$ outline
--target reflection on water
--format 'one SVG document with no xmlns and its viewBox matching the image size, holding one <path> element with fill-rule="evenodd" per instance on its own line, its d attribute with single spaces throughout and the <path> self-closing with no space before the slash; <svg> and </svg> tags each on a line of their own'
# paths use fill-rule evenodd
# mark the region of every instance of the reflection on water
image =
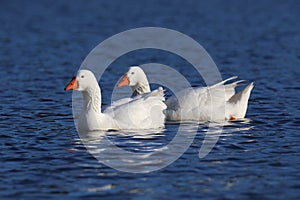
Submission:
<svg viewBox="0 0 300 200">
<path fill-rule="evenodd" d="M 128 172 L 137 172 L 135 173 L 148 172 L 160 169 L 170 164 L 179 158 L 193 142 L 197 133 L 204 135 L 201 147 L 199 151 L 199 158 L 202 159 L 209 153 L 217 142 L 220 136 L 230 136 L 231 132 L 244 131 L 250 130 L 252 126 L 245 126 L 251 121 L 248 119 L 232 122 L 225 121 L 221 123 L 220 122 L 202 123 L 189 122 L 179 123 L 169 123 L 166 129 L 152 130 L 120 131 L 97 131 L 83 132 L 79 133 L 81 139 L 84 145 L 93 156 L 102 163 L 116 169 Z M 237 127 L 234 125 L 239 124 Z"/>
<path fill-rule="evenodd" d="M 180 134 L 176 134 L 176 132 L 166 131 L 166 129 L 154 130 L 124 131 L 115 131 L 111 132 L 99 131 L 94 131 L 79 134 L 85 146 L 91 154 L 101 162 L 113 168 L 128 172 L 137 172 L 135 173 L 148 172 L 160 169 L 166 166 L 179 158 L 183 154 L 193 141 L 197 130 L 198 124 L 182 124 L 182 126 L 176 127 Z"/>
</svg>

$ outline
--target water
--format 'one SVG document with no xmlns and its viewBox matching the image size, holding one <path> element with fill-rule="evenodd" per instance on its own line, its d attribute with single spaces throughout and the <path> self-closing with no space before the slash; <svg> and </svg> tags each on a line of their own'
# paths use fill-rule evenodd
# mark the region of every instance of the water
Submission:
<svg viewBox="0 0 300 200">
<path fill-rule="evenodd" d="M 1 75 L 0 148 L 1 161 L 0 176 L 0 199 L 48 199 L 52 198 L 83 199 L 176 199 L 180 198 L 233 199 L 299 199 L 300 177 L 299 145 L 300 105 L 299 95 L 300 55 L 300 27 L 298 23 L 300 17 L 299 4 L 295 1 L 265 1 L 259 2 L 243 1 L 213 1 L 209 3 L 197 1 L 182 2 L 178 1 L 151 1 L 144 3 L 137 1 L 130 1 L 123 3 L 116 1 L 77 1 L 73 2 L 65 1 L 54 2 L 46 1 L 1 1 L 0 12 Z M 231 123 L 225 127 L 218 142 L 210 154 L 202 160 L 197 157 L 205 134 L 206 124 L 200 125 L 196 138 L 183 156 L 167 167 L 157 171 L 145 174 L 136 174 L 121 172 L 99 163 L 86 149 L 79 138 L 73 123 L 71 104 L 71 94 L 63 91 L 65 85 L 76 71 L 89 51 L 106 38 L 122 31 L 143 26 L 158 26 L 178 30 L 194 38 L 205 48 L 215 61 L 224 78 L 236 75 L 249 81 L 255 81 L 255 86 L 249 104 L 247 117 L 248 121 Z M 174 67 L 192 79 L 193 72 L 187 67 L 182 67 L 181 63 L 172 56 L 163 56 L 155 51 L 147 54 L 137 52 L 131 56 L 124 56 L 116 62 L 121 70 L 108 70 L 107 75 L 100 81 L 103 91 L 103 103 L 108 105 L 111 86 L 131 64 L 150 62 L 161 62 Z M 116 137 L 110 133 L 109 137 L 122 147 L 134 150 L 147 150 L 167 144 L 175 135 L 179 124 L 167 124 L 166 129 L 158 134 L 151 137 L 126 135 Z M 202 85 L 201 80 L 191 79 L 193 85 Z"/>
</svg>

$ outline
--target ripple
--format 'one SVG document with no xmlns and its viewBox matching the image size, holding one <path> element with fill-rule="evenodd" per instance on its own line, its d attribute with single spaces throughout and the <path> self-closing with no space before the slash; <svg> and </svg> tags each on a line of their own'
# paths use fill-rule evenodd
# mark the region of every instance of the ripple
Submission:
<svg viewBox="0 0 300 200">
<path fill-rule="evenodd" d="M 70 3 L 64 0 L 54 3 L 45 1 L 9 3 L 5 1 L 1 4 L 0 20 L 2 27 L 0 31 L 1 55 L 0 61 L 2 86 L 0 112 L 0 155 L 1 159 L 0 178 L 0 196 L 4 199 L 87 199 L 183 199 L 299 199 L 299 154 L 300 150 L 299 141 L 300 110 L 299 103 L 299 42 L 298 9 L 290 2 L 283 3 L 262 1 L 250 4 L 246 2 L 200 2 L 193 1 L 181 2 L 154 1 L 141 3 L 137 1 L 130 4 L 126 2 L 96 1 Z M 247 115 L 248 119 L 220 124 L 211 124 L 210 130 L 208 123 L 185 123 L 185 137 L 194 141 L 181 157 L 166 167 L 154 172 L 143 174 L 136 174 L 121 172 L 98 161 L 88 150 L 101 151 L 107 146 L 101 146 L 99 135 L 91 136 L 89 146 L 76 132 L 72 115 L 72 94 L 63 92 L 64 86 L 75 72 L 87 53 L 99 42 L 112 35 L 133 27 L 149 26 L 168 27 L 187 34 L 205 46 L 216 62 L 223 78 L 237 75 L 242 79 L 256 81 L 255 87 L 251 95 Z M 144 153 L 132 168 L 139 169 L 148 166 L 153 167 L 164 158 L 177 153 L 183 143 L 179 142 L 174 150 L 169 152 L 164 151 L 176 135 L 180 123 L 167 123 L 164 130 L 150 132 L 106 132 L 106 137 L 117 146 L 129 152 Z M 100 83 L 104 88 L 103 104 L 109 105 L 110 101 L 106 91 L 131 63 L 147 63 L 155 61 L 164 63 L 175 68 L 192 80 L 191 84 L 197 86 L 201 84 L 187 64 L 174 56 L 143 51 L 122 56 L 110 67 L 106 76 Z M 198 154 L 204 139 L 209 131 L 211 138 L 219 138 L 218 142 L 206 157 L 199 159 Z M 112 153 L 109 159 L 117 164 L 135 160 L 120 153 Z M 153 156 L 153 163 L 149 162 L 145 154 Z M 197 127 L 197 134 L 194 138 L 192 132 Z M 222 133 L 213 130 L 222 128 Z M 224 28 L 224 24 L 231 25 Z"/>
</svg>

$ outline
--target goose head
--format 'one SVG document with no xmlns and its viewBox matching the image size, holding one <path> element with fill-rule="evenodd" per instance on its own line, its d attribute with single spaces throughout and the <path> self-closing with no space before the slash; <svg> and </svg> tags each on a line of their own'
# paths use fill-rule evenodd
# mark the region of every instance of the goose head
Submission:
<svg viewBox="0 0 300 200">
<path fill-rule="evenodd" d="M 66 86 L 64 90 L 66 91 L 69 90 L 86 91 L 87 91 L 98 86 L 98 83 L 94 75 L 91 71 L 87 70 L 79 70 L 76 76 L 72 78 L 68 85 Z"/>
<path fill-rule="evenodd" d="M 118 83 L 118 87 L 127 86 L 131 86 L 134 94 L 137 93 L 137 94 L 141 94 L 145 93 L 150 92 L 150 88 L 148 80 L 146 75 L 142 69 L 138 66 L 131 66 L 128 71 L 123 75 L 121 79 Z"/>
</svg>

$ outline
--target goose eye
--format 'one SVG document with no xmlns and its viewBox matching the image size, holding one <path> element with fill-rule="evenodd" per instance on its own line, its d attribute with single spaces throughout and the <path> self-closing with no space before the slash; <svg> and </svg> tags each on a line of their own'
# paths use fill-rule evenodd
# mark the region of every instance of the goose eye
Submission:
<svg viewBox="0 0 300 200">
<path fill-rule="evenodd" d="M 135 72 L 131 72 L 132 76 L 134 73 Z"/>
<path fill-rule="evenodd" d="M 84 75 L 81 75 L 81 78 L 84 78 Z"/>
</svg>

